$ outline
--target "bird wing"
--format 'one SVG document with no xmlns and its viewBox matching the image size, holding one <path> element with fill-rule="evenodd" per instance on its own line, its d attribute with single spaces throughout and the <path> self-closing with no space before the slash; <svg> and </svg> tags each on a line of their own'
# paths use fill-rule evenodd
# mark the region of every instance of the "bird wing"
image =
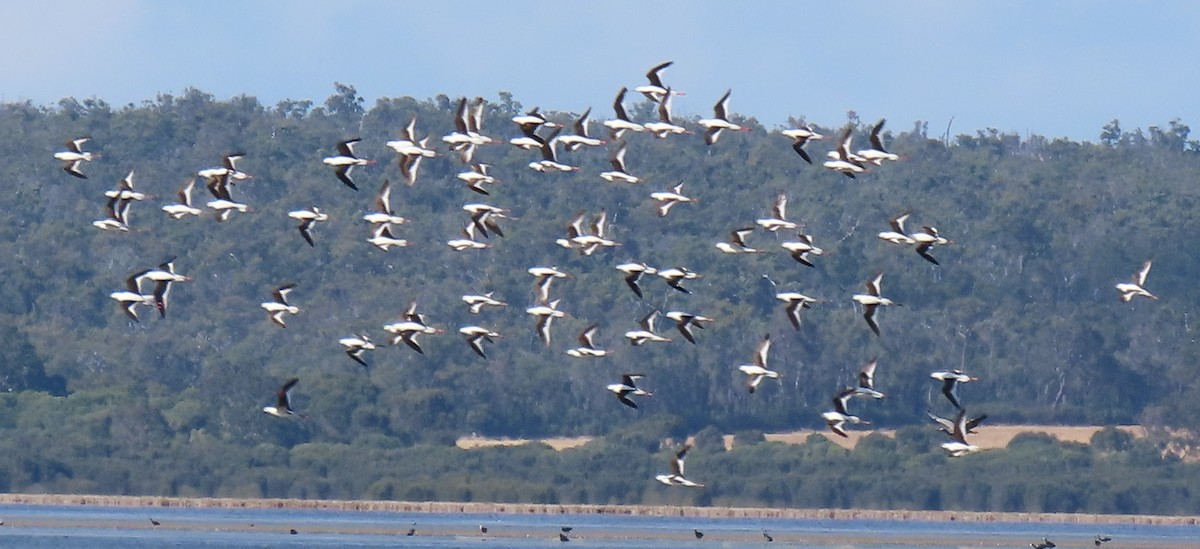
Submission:
<svg viewBox="0 0 1200 549">
<path fill-rule="evenodd" d="M 353 151 L 353 145 L 362 139 L 359 138 L 353 138 L 338 143 L 337 146 L 338 153 L 343 156 L 352 158 L 356 158 Z"/>
<path fill-rule="evenodd" d="M 937 259 L 930 254 L 929 249 L 933 247 L 933 243 L 921 243 L 916 248 L 916 252 L 922 257 L 926 260 L 936 265 L 940 265 Z"/>
<path fill-rule="evenodd" d="M 727 104 L 731 95 L 731 88 L 718 100 L 714 107 L 714 118 L 722 120 L 727 120 Z"/>
<path fill-rule="evenodd" d="M 290 411 L 290 396 L 292 390 L 299 380 L 298 378 L 291 378 L 281 386 L 277 392 L 277 407 L 279 410 Z"/>
<path fill-rule="evenodd" d="M 549 330 L 553 315 L 544 315 L 539 317 L 536 326 L 539 335 L 548 347 L 551 343 L 551 334 Z"/>
<path fill-rule="evenodd" d="M 335 170 L 335 174 L 339 180 L 352 189 L 357 191 L 359 189 L 350 177 L 350 174 L 355 164 L 346 164 L 348 165 L 338 166 Z"/>
<path fill-rule="evenodd" d="M 877 323 L 873 317 L 878 305 L 872 304 L 864 306 L 864 312 L 863 316 L 872 331 L 878 336 L 880 336 L 880 330 Z"/>
<path fill-rule="evenodd" d="M 593 338 L 598 328 L 598 324 L 592 324 L 584 329 L 578 336 L 578 340 L 581 346 L 590 349 L 595 349 Z"/>
<path fill-rule="evenodd" d="M 767 334 L 759 344 L 756 349 L 754 359 L 756 365 L 765 369 L 767 366 L 768 354 L 771 343 L 769 334 Z"/>
<path fill-rule="evenodd" d="M 803 301 L 796 300 L 798 301 L 789 301 L 786 307 L 786 312 L 789 319 L 795 330 L 800 330 L 801 324 L 801 320 L 800 311 Z"/>
<path fill-rule="evenodd" d="M 773 207 L 773 214 L 777 220 L 786 220 L 786 206 L 788 200 L 786 194 L 780 194 L 777 198 Z"/>
<path fill-rule="evenodd" d="M 1136 275 L 1134 279 L 1135 283 L 1139 286 L 1144 286 L 1147 277 L 1152 265 L 1152 261 L 1146 261 L 1142 267 Z"/>
<path fill-rule="evenodd" d="M 418 332 L 406 332 L 401 335 L 402 340 L 411 348 L 420 354 L 424 354 L 423 350 L 419 344 L 416 340 L 416 336 Z"/>
<path fill-rule="evenodd" d="M 689 325 L 695 317 L 692 315 L 684 315 L 675 323 L 678 330 L 690 343 L 695 344 L 696 342 L 692 333 L 689 327 Z"/>
<path fill-rule="evenodd" d="M 482 339 L 486 336 L 482 335 L 474 335 L 465 337 L 467 342 L 474 352 L 483 358 L 487 358 L 483 350 L 482 343 Z"/>
<path fill-rule="evenodd" d="M 626 173 L 625 158 L 627 147 L 627 142 L 621 141 L 617 148 L 614 152 L 610 159 L 610 163 L 614 171 Z"/>
<path fill-rule="evenodd" d="M 871 145 L 874 150 L 886 153 L 887 151 L 884 149 L 880 135 L 882 129 L 887 119 L 881 119 L 872 129 L 869 137 Z"/>
<path fill-rule="evenodd" d="M 954 424 L 951 420 L 938 416 L 927 410 L 926 413 L 929 418 L 934 422 L 940 425 L 949 433 L 953 431 Z"/>
<path fill-rule="evenodd" d="M 302 221 L 298 227 L 299 232 L 308 244 L 315 247 L 315 243 L 311 235 L 310 231 L 315 219 L 310 218 Z"/>
<path fill-rule="evenodd" d="M 881 280 L 884 273 L 880 272 L 873 278 L 866 283 L 866 287 L 869 294 L 877 297 L 881 297 Z"/>
<path fill-rule="evenodd" d="M 672 65 L 674 61 L 667 61 L 651 68 L 646 74 L 647 77 L 651 85 L 660 87 L 664 87 L 660 77 L 659 72 Z"/>
<path fill-rule="evenodd" d="M 942 393 L 951 403 L 957 409 L 961 411 L 962 409 L 956 394 L 958 384 L 958 380 L 955 378 L 948 378 L 943 380 Z"/>
<path fill-rule="evenodd" d="M 289 292 L 293 290 L 296 285 L 295 283 L 288 283 L 276 288 L 273 292 L 273 296 L 277 302 L 286 305 L 290 305 L 287 300 L 286 297 Z"/>
<path fill-rule="evenodd" d="M 626 275 L 624 279 L 627 285 L 639 298 L 643 298 L 643 294 L 641 289 L 637 282 L 641 274 L 640 272 L 634 272 Z"/>
<path fill-rule="evenodd" d="M 469 131 L 467 123 L 468 116 L 467 115 L 467 97 L 462 97 L 456 110 L 455 121 L 456 130 L 460 133 L 465 134 Z"/>
<path fill-rule="evenodd" d="M 873 381 L 875 370 L 877 366 L 877 359 L 872 359 L 869 363 L 862 368 L 859 374 L 859 386 L 863 388 L 873 389 Z"/>
</svg>

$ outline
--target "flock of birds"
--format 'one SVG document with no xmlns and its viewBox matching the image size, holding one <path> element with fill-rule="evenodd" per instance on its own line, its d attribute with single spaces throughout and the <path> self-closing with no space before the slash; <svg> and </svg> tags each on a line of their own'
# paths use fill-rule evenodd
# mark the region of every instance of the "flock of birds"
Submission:
<svg viewBox="0 0 1200 549">
<path fill-rule="evenodd" d="M 684 94 L 663 82 L 662 72 L 672 64 L 666 61 L 646 73 L 648 84 L 633 89 L 657 104 L 657 120 L 642 124 L 632 121 L 623 106 L 628 89 L 620 88 L 613 105 L 614 118 L 601 122 L 609 131 L 610 141 L 589 135 L 590 108 L 572 122 L 572 133 L 562 134 L 565 126 L 548 119 L 535 108 L 513 119 L 521 134 L 507 141 L 510 145 L 540 154 L 527 167 L 539 173 L 579 171 L 558 154 L 560 148 L 571 152 L 609 145 L 611 170 L 598 174 L 605 181 L 636 185 L 642 180 L 626 168 L 627 134 L 648 133 L 660 139 L 696 133 L 672 121 L 672 98 Z M 455 177 L 477 196 L 491 197 L 490 187 L 500 182 L 488 164 L 475 161 L 478 148 L 504 143 L 483 133 L 484 100 L 463 98 L 458 103 L 454 131 L 440 138 L 447 150 L 433 150 L 428 136 L 418 138 L 415 115 L 397 140 L 385 144 L 396 153 L 402 177 L 409 187 L 417 183 L 423 159 L 455 153 L 466 168 Z M 198 171 L 196 177 L 188 177 L 178 192 L 178 201 L 160 208 L 176 220 L 205 214 L 192 200 L 197 176 L 203 181 L 212 199 L 205 204 L 218 222 L 254 209 L 236 200 L 231 189 L 252 177 L 238 168 L 241 152 L 227 155 L 220 166 Z M 731 255 L 765 253 L 749 242 L 756 231 L 796 233 L 796 237 L 778 244 L 798 263 L 811 268 L 824 252 L 802 225 L 787 219 L 787 194 L 780 194 L 772 206 L 770 215 L 731 230 L 727 239 L 713 244 L 718 252 Z M 176 272 L 173 257 L 158 266 L 131 273 L 122 289 L 110 294 L 131 321 L 140 321 L 139 306 L 152 307 L 165 317 L 172 285 L 191 279 Z M 958 397 L 958 386 L 977 379 L 959 370 L 931 372 L 954 411 L 950 418 L 927 414 L 951 440 L 940 445 L 949 457 L 960 457 L 980 449 L 966 440 L 987 416 L 970 417 Z M 899 158 L 885 149 L 882 134 L 884 119 L 871 127 L 869 148 L 852 151 L 852 127 L 845 128 L 822 165 L 851 179 Z M 445 243 L 455 251 L 470 253 L 493 246 L 482 239 L 504 235 L 504 224 L 512 219 L 509 210 L 482 202 L 463 204 L 466 217 L 461 234 Z M 553 292 L 555 281 L 573 277 L 555 266 L 530 266 L 535 304 L 526 309 L 542 342 L 551 347 L 553 319 L 569 316 Z M 832 433 L 848 438 L 847 426 L 871 423 L 849 412 L 854 397 L 886 398 L 874 385 L 878 361 L 873 359 L 859 371 L 857 386 L 846 386 L 831 397 L 833 408 L 821 414 Z M 566 234 L 555 243 L 584 257 L 622 245 L 609 235 L 606 209 L 592 216 L 582 211 L 566 224 Z M 370 227 L 366 241 L 384 251 L 409 246 L 397 233 L 409 220 L 391 208 L 392 183 L 384 179 L 375 197 L 373 210 L 361 217 Z M 654 310 L 640 319 L 638 327 L 623 334 L 632 346 L 673 342 L 656 328 L 657 317 L 664 315 L 687 342 L 697 344 L 696 331 L 715 320 L 693 312 Z M 931 265 L 941 265 L 932 254 L 935 247 L 953 244 L 930 224 L 911 232 L 905 227 L 910 215 L 907 211 L 889 220 L 890 228 L 877 235 L 887 245 L 912 248 Z M 640 300 L 645 278 L 656 276 L 675 291 L 691 294 L 685 283 L 703 276 L 682 266 L 658 266 L 635 261 L 615 265 L 628 287 Z M 132 171 L 105 195 L 105 217 L 92 223 L 98 230 L 129 232 L 131 204 L 154 198 L 136 190 Z M 424 355 L 419 337 L 445 333 L 445 329 L 432 326 L 414 301 L 399 321 L 382 326 L 391 346 L 402 344 Z M 880 337 L 879 310 L 900 304 L 884 295 L 881 271 L 865 282 L 865 293 L 850 296 L 861 308 L 865 325 Z M 359 190 L 353 170 L 376 162 L 356 156 L 354 148 L 359 138 L 338 142 L 335 155 L 321 160 L 348 189 Z M 771 335 L 766 334 L 755 349 L 751 363 L 737 366 L 751 394 L 767 379 L 778 379 L 783 375 L 768 364 Z M 715 103 L 713 117 L 699 120 L 706 144 L 716 145 L 724 132 L 751 131 L 729 120 L 729 90 Z M 270 321 L 286 329 L 288 316 L 302 312 L 288 300 L 298 284 L 280 284 L 262 306 Z M 54 154 L 67 174 L 86 179 L 82 166 L 100 156 L 84 150 L 88 136 L 68 141 L 66 150 Z M 637 409 L 636 399 L 653 395 L 637 385 L 646 375 L 632 371 L 606 387 L 622 405 Z M 820 304 L 823 300 L 787 290 L 776 294 L 793 329 L 800 330 L 802 311 Z M 564 351 L 574 359 L 596 359 L 610 354 L 596 340 L 599 325 L 590 323 L 577 337 L 578 345 Z M 316 247 L 315 227 L 330 218 L 317 207 L 288 212 L 305 242 Z M 458 330 L 474 353 L 487 359 L 487 346 L 502 337 L 494 328 L 472 324 Z M 699 200 L 685 195 L 682 182 L 666 190 L 650 193 L 660 217 L 667 217 L 675 206 Z M 802 160 L 812 165 L 808 144 L 826 138 L 809 126 L 782 131 Z M 349 358 L 366 367 L 365 354 L 377 347 L 367 332 L 359 332 L 338 340 Z M 684 476 L 684 458 L 691 446 L 686 444 L 669 460 L 670 473 L 654 477 L 670 486 L 703 487 Z M 282 417 L 297 415 L 290 396 L 300 379 L 291 378 L 278 389 L 275 405 L 262 408 L 266 414 Z M 1158 299 L 1144 288 L 1151 263 L 1147 261 L 1130 282 L 1116 285 L 1123 302 L 1138 296 Z M 470 313 L 482 315 L 486 309 L 508 306 L 489 291 L 461 296 Z"/>
</svg>

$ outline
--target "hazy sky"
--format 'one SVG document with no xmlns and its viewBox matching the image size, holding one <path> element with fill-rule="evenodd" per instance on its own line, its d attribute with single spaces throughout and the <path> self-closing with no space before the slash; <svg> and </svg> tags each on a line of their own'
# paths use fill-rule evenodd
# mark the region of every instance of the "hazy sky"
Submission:
<svg viewBox="0 0 1200 549">
<path fill-rule="evenodd" d="M 576 112 L 592 106 L 595 118 L 610 118 L 612 98 L 620 87 L 641 85 L 648 67 L 673 59 L 663 80 L 688 94 L 676 101 L 676 113 L 709 115 L 716 98 L 732 87 L 731 109 L 774 129 L 794 115 L 828 127 L 842 124 L 852 109 L 865 121 L 886 117 L 892 130 L 908 130 L 916 120 L 928 121 L 931 135 L 940 135 L 953 118 L 952 134 L 985 129 L 1096 141 L 1102 126 L 1116 117 L 1126 130 L 1180 120 L 1200 125 L 1200 66 L 1193 57 L 1200 48 L 1200 2 L 1189 0 L 1149 2 L 1083 1 L 989 1 L 815 2 L 601 1 L 415 1 L 411 2 L 283 0 L 253 1 L 56 0 L 51 2 L 0 0 L 6 26 L 0 49 L 0 100 L 52 104 L 64 97 L 98 97 L 118 107 L 195 87 L 223 99 L 246 93 L 271 106 L 281 99 L 325 100 L 336 81 L 354 85 L 370 106 L 377 97 L 483 96 L 493 100 L 501 89 L 512 92 L 524 106 Z"/>
</svg>

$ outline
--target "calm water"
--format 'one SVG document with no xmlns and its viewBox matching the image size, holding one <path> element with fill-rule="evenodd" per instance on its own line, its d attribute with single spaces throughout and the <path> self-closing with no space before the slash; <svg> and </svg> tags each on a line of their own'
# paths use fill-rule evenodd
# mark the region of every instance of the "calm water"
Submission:
<svg viewBox="0 0 1200 549">
<path fill-rule="evenodd" d="M 543 547 L 642 548 L 769 546 L 762 534 L 765 529 L 775 540 L 769 547 L 868 549 L 896 547 L 956 548 L 961 547 L 1026 547 L 1045 536 L 1062 547 L 1091 547 L 1095 534 L 1103 533 L 1115 539 L 1105 547 L 1200 547 L 1200 528 L 1188 526 L 1106 525 L 892 521 L 840 521 L 764 519 L 700 519 L 581 515 L 478 515 L 255 509 L 163 509 L 66 506 L 28 506 L 0 505 L 0 547 L 86 547 L 90 549 L 141 547 L 402 547 L 425 548 L 480 547 L 495 549 Z M 570 546 L 557 539 L 560 526 L 572 526 Z M 706 536 L 697 541 L 692 529 L 700 529 Z M 481 523 L 489 528 L 487 536 L 479 533 Z M 403 535 L 415 523 L 415 536 Z M 161 523 L 156 527 L 150 523 L 151 516 Z"/>
</svg>

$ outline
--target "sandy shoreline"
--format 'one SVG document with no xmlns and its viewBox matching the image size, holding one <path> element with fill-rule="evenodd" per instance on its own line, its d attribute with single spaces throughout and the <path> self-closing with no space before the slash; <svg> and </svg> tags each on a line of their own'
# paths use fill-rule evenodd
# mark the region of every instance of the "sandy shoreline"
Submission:
<svg viewBox="0 0 1200 549">
<path fill-rule="evenodd" d="M 296 509 L 422 513 L 455 513 L 478 514 L 557 515 L 561 514 L 706 518 L 767 518 L 845 520 L 910 520 L 933 521 L 1105 524 L 1195 525 L 1200 521 L 1198 516 L 1125 515 L 1050 513 L 844 509 L 795 509 L 773 508 L 551 504 L 456 502 L 419 502 L 344 500 L 201 498 L 145 496 L 70 495 L 54 494 L 0 494 L 0 505 L 81 505 L 114 507 Z"/>
</svg>

